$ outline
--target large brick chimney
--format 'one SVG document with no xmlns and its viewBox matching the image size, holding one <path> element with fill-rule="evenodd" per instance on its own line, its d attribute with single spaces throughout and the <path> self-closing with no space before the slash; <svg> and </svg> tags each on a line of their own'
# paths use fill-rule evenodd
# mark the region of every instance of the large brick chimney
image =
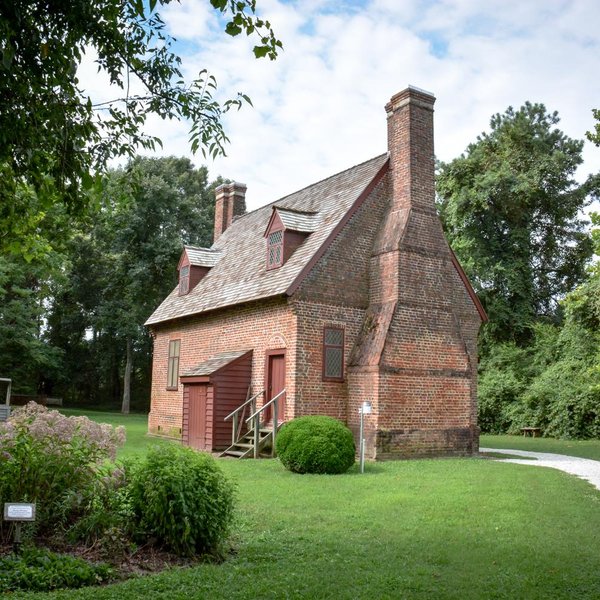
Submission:
<svg viewBox="0 0 600 600">
<path fill-rule="evenodd" d="M 372 402 L 374 412 L 365 419 L 367 456 L 380 458 L 450 454 L 470 454 L 477 451 L 478 439 L 476 397 L 477 334 L 482 318 L 465 284 L 445 237 L 435 206 L 433 127 L 433 95 L 417 88 L 409 87 L 392 97 L 386 107 L 388 130 L 389 171 L 383 185 L 388 202 L 384 218 L 374 242 L 370 262 L 369 302 L 360 333 L 349 360 L 348 373 L 348 424 L 358 429 L 358 408 L 365 399 Z"/>
<path fill-rule="evenodd" d="M 242 215 L 246 213 L 245 195 L 247 187 L 241 183 L 234 182 L 223 184 L 216 188 L 215 192 L 216 198 L 214 224 L 214 243 L 218 240 L 223 233 L 231 224 L 234 218 Z"/>
</svg>

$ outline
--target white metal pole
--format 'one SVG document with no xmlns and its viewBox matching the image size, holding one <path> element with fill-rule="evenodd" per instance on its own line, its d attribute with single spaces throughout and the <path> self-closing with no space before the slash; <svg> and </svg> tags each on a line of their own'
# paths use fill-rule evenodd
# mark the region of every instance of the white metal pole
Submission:
<svg viewBox="0 0 600 600">
<path fill-rule="evenodd" d="M 361 404 L 360 413 L 360 438 L 359 436 L 360 444 L 360 452 L 359 450 L 360 458 L 360 472 L 364 474 L 364 463 L 365 441 L 363 436 L 364 428 L 364 412 L 363 407 Z"/>
</svg>

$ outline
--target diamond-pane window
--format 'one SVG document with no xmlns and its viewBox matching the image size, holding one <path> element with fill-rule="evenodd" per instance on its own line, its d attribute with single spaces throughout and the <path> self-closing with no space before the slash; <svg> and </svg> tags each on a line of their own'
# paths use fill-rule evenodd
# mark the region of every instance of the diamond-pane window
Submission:
<svg viewBox="0 0 600 600">
<path fill-rule="evenodd" d="M 325 327 L 323 339 L 323 380 L 343 381 L 344 375 L 344 329 L 337 327 Z"/>
<path fill-rule="evenodd" d="M 276 231 L 269 234 L 267 241 L 267 269 L 275 268 L 281 266 L 283 263 L 283 231 Z"/>
<path fill-rule="evenodd" d="M 179 295 L 186 295 L 189 291 L 189 282 L 190 266 L 185 266 L 180 269 L 179 278 Z"/>
</svg>

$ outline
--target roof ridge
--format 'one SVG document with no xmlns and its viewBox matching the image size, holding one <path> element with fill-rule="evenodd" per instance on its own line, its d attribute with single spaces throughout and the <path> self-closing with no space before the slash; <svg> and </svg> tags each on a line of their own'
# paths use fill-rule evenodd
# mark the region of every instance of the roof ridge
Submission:
<svg viewBox="0 0 600 600">
<path fill-rule="evenodd" d="M 209 247 L 201 247 L 184 244 L 184 249 L 200 250 L 204 251 L 213 252 L 222 252 L 222 250 L 217 248 Z"/>
<path fill-rule="evenodd" d="M 265 208 L 273 205 L 305 190 L 323 183 L 328 180 L 329 180 L 355 168 L 360 167 L 370 162 L 380 159 L 389 153 L 385 152 L 384 153 L 370 158 L 340 171 L 292 192 L 271 202 L 256 208 L 239 216 L 236 222 L 237 222 L 245 217 Z M 285 207 L 281 207 L 287 210 Z"/>
<path fill-rule="evenodd" d="M 296 213 L 302 215 L 306 215 L 311 216 L 319 214 L 319 211 L 315 211 L 303 210 L 295 208 L 286 207 L 278 206 L 273 206 L 273 208 L 279 210 L 283 211 Z"/>
</svg>

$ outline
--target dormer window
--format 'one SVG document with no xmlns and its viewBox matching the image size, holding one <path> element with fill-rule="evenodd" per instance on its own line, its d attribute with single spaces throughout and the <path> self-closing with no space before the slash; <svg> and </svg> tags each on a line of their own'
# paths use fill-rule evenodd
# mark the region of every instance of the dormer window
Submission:
<svg viewBox="0 0 600 600">
<path fill-rule="evenodd" d="M 296 209 L 273 206 L 273 211 L 265 232 L 267 243 L 266 270 L 270 270 L 280 267 L 287 262 L 294 252 L 316 228 L 318 215 L 314 212 L 301 211 Z"/>
<path fill-rule="evenodd" d="M 276 231 L 269 234 L 267 248 L 267 269 L 279 267 L 283 264 L 283 231 Z"/>
<path fill-rule="evenodd" d="M 179 277 L 178 293 L 180 296 L 189 294 L 203 278 L 207 275 L 211 268 L 215 266 L 222 255 L 221 251 L 214 249 L 202 248 L 198 248 L 190 246 L 185 246 L 178 265 Z"/>
<path fill-rule="evenodd" d="M 186 295 L 189 291 L 189 277 L 190 269 L 189 265 L 181 267 L 179 274 L 179 295 Z"/>
</svg>

